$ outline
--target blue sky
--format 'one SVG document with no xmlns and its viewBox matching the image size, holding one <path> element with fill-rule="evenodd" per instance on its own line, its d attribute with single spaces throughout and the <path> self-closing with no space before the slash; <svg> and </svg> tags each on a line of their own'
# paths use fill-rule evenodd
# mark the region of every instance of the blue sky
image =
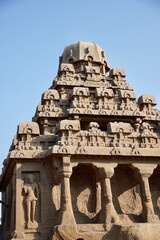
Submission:
<svg viewBox="0 0 160 240">
<path fill-rule="evenodd" d="M 126 78 L 135 91 L 137 98 L 144 93 L 151 94 L 155 96 L 158 102 L 157 108 L 160 109 L 160 13 L 160 0 L 71 0 L 0 0 L 0 88 L 1 92 L 0 97 L 1 107 L 0 130 L 0 169 L 3 160 L 7 155 L 9 147 L 16 132 L 17 126 L 21 121 L 30 121 L 40 100 L 42 94 L 51 84 L 57 72 L 59 57 L 62 53 L 65 46 L 78 41 L 93 41 L 99 44 L 104 50 L 108 59 L 111 68 L 116 67 L 120 67 L 124 68 L 127 76 Z"/>
</svg>

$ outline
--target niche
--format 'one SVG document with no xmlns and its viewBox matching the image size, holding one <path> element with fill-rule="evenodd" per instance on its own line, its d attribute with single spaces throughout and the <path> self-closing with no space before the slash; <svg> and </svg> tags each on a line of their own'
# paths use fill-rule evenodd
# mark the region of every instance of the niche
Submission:
<svg viewBox="0 0 160 240">
<path fill-rule="evenodd" d="M 41 208 L 40 183 L 40 174 L 37 170 L 37 172 L 22 172 L 22 199 L 23 211 L 22 216 L 23 214 L 24 224 L 25 228 L 33 228 L 39 226 L 37 225 L 41 220 L 40 212 Z"/>
<path fill-rule="evenodd" d="M 123 165 L 117 165 L 119 166 L 115 169 L 115 173 L 114 175 L 111 179 L 111 183 L 113 196 L 113 203 L 122 223 L 126 223 L 139 222 L 141 221 L 140 215 L 142 211 L 142 203 L 141 199 L 139 182 L 138 175 L 136 175 L 136 171 L 131 166 L 126 164 L 127 165 L 121 164 Z"/>
<path fill-rule="evenodd" d="M 93 165 L 78 165 L 77 167 L 73 168 L 73 173 L 71 177 L 71 190 L 72 202 L 73 210 L 76 221 L 78 224 L 83 223 L 92 223 L 95 221 L 94 218 L 96 214 L 96 183 L 95 172 L 92 166 Z"/>
<path fill-rule="evenodd" d="M 155 214 L 159 216 L 160 219 L 160 166 L 158 166 L 154 171 L 152 176 L 149 179 L 150 188 L 152 200 Z"/>
</svg>

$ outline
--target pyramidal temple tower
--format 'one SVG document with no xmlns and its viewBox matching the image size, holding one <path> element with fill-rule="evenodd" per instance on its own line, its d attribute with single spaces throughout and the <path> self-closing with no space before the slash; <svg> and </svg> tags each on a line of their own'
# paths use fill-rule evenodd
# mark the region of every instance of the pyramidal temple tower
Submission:
<svg viewBox="0 0 160 240">
<path fill-rule="evenodd" d="M 11 146 L 7 159 L 5 160 L 0 181 L 0 189 L 2 193 L 2 223 L 0 227 L 0 239 L 5 240 L 103 240 L 160 240 L 160 113 L 155 109 L 156 101 L 154 96 L 144 94 L 137 99 L 132 88 L 125 79 L 125 71 L 120 68 L 110 68 L 104 52 L 95 42 L 79 42 L 66 47 L 60 59 L 58 73 L 53 82 L 52 86 L 42 94 L 41 101 L 31 122 L 23 122 L 19 124 L 16 135 Z"/>
</svg>

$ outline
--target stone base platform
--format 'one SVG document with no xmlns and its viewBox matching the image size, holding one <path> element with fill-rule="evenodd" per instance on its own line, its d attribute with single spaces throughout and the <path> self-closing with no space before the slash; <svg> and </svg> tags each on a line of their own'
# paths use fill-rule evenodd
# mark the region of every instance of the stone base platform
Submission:
<svg viewBox="0 0 160 240">
<path fill-rule="evenodd" d="M 75 227 L 67 225 L 63 225 L 59 226 L 56 227 L 55 235 L 53 236 L 52 240 L 149 240 L 159 240 L 160 238 L 160 223 L 135 223 L 131 225 L 118 225 L 112 224 L 112 226 L 108 227 L 109 229 L 107 230 L 107 226 L 100 224 L 79 224 Z"/>
</svg>

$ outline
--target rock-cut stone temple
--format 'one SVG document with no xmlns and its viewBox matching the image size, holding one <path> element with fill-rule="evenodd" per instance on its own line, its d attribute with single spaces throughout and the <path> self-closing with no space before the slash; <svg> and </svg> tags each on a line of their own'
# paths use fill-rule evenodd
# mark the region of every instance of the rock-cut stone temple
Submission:
<svg viewBox="0 0 160 240">
<path fill-rule="evenodd" d="M 31 122 L 23 122 L 19 124 L 16 135 L 13 140 L 7 159 L 3 162 L 3 168 L 0 180 L 0 190 L 2 194 L 2 209 L 0 231 L 0 239 L 5 240 L 115 240 L 160 240 L 160 112 L 155 108 L 156 102 L 154 96 L 145 94 L 136 99 L 134 91 L 125 79 L 125 71 L 121 68 L 110 69 L 108 61 L 103 50 L 95 42 L 79 42 L 65 47 L 63 54 L 60 58 L 58 72 L 50 88 L 44 92 Z"/>
</svg>

